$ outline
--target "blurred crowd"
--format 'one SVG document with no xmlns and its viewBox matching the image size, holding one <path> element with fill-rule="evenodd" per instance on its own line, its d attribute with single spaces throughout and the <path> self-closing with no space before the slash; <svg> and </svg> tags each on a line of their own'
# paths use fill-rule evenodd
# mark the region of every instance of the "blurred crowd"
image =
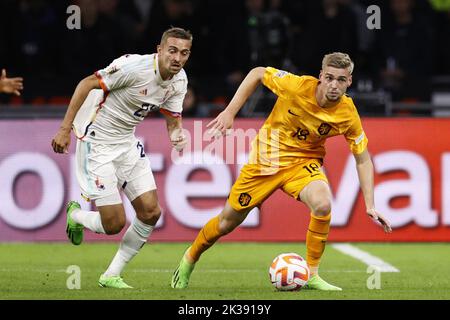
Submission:
<svg viewBox="0 0 450 320">
<path fill-rule="evenodd" d="M 191 30 L 194 36 L 192 54 L 186 68 L 190 82 L 189 97 L 186 107 L 186 115 L 201 116 L 195 106 L 202 101 L 227 101 L 250 69 L 255 66 L 272 66 L 300 74 L 318 75 L 323 55 L 335 51 L 348 52 L 355 62 L 354 79 L 370 79 L 368 91 L 382 88 L 391 92 L 395 101 L 429 101 L 433 76 L 450 75 L 450 2 L 445 0 L 387 0 L 381 1 L 359 0 L 80 0 L 76 1 L 26 0 L 1 0 L 0 7 L 0 68 L 5 68 L 11 76 L 23 76 L 26 89 L 21 97 L 1 96 L 2 101 L 7 103 L 11 99 L 21 99 L 20 103 L 66 103 L 79 80 L 108 65 L 112 60 L 126 53 L 154 53 L 164 30 L 173 25 Z M 72 3 L 81 8 L 81 29 L 69 30 L 65 25 L 71 13 L 65 12 Z M 373 14 L 365 12 L 370 4 L 377 4 L 381 9 L 381 30 L 367 28 L 367 19 Z"/>
</svg>

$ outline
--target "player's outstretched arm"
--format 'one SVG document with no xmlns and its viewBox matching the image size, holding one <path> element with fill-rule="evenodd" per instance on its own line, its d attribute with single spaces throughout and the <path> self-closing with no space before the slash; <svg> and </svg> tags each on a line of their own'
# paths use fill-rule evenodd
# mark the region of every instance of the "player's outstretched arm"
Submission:
<svg viewBox="0 0 450 320">
<path fill-rule="evenodd" d="M 79 82 L 72 97 L 67 110 L 64 118 L 58 131 L 55 136 L 52 140 L 51 144 L 54 152 L 59 153 L 68 153 L 68 149 L 70 142 L 70 133 L 73 121 L 78 111 L 85 100 L 89 93 L 93 89 L 97 89 L 101 88 L 99 81 L 95 75 L 92 75 L 85 78 Z"/>
<path fill-rule="evenodd" d="M 367 149 L 360 154 L 354 155 L 356 162 L 356 166 L 360 183 L 361 188 L 364 198 L 366 207 L 366 211 L 370 218 L 374 220 L 379 222 L 383 227 L 385 232 L 388 233 L 392 232 L 391 226 L 389 221 L 385 218 L 375 209 L 374 198 L 374 169 L 372 161 L 369 153 Z"/>
<path fill-rule="evenodd" d="M 265 71 L 265 67 L 256 67 L 250 71 L 240 85 L 233 98 L 224 111 L 219 114 L 214 120 L 207 124 L 207 127 L 212 136 L 222 135 L 226 133 L 226 130 L 232 128 L 233 122 L 236 115 L 245 103 L 250 96 L 255 91 L 257 87 L 261 82 L 263 78 Z"/>
<path fill-rule="evenodd" d="M 0 93 L 7 93 L 14 94 L 18 96 L 20 96 L 20 92 L 21 91 L 18 91 L 23 89 L 23 78 L 19 77 L 11 78 L 7 78 L 5 69 L 2 69 L 0 79 Z"/>
</svg>

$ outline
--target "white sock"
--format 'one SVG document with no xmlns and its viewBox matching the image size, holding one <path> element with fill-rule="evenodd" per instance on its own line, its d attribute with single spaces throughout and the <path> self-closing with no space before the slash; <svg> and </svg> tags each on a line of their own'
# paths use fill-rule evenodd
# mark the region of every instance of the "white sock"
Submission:
<svg viewBox="0 0 450 320">
<path fill-rule="evenodd" d="M 103 227 L 100 214 L 98 211 L 93 211 L 77 210 L 72 212 L 71 216 L 74 221 L 95 232 L 104 234 L 106 233 Z"/>
<path fill-rule="evenodd" d="M 103 275 L 108 276 L 120 276 L 122 271 L 126 265 L 138 252 L 143 246 L 146 242 L 151 233 L 155 226 L 147 225 L 141 221 L 136 217 L 131 224 L 127 230 L 121 242 L 119 249 L 116 254 L 108 268 Z"/>
</svg>

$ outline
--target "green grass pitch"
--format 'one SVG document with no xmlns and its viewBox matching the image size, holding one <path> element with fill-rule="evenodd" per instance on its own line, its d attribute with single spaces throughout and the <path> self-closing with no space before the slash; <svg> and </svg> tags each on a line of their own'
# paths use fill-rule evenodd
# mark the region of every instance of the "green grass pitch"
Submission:
<svg viewBox="0 0 450 320">
<path fill-rule="evenodd" d="M 106 268 L 116 251 L 118 243 L 85 243 L 78 247 L 63 243 L 9 244 L 0 244 L 0 299 L 140 299 L 163 300 L 261 300 L 376 299 L 450 299 L 450 244 L 443 243 L 421 244 L 393 244 L 358 243 L 354 246 L 380 258 L 399 269 L 400 273 L 381 273 L 381 289 L 367 289 L 367 280 L 372 274 L 367 273 L 367 265 L 334 249 L 331 245 L 327 246 L 321 265 L 321 276 L 328 281 L 343 288 L 343 292 L 321 292 L 310 290 L 303 290 L 296 292 L 277 292 L 270 283 L 268 273 L 270 263 L 276 255 L 286 252 L 296 252 L 305 256 L 305 244 L 289 243 L 222 243 L 217 244 L 204 254 L 192 275 L 189 288 L 184 290 L 175 290 L 170 288 L 170 281 L 172 273 L 188 243 L 151 243 L 145 246 L 124 271 L 124 280 L 135 288 L 131 290 L 106 289 L 98 287 L 97 282 L 100 275 Z M 71 275 L 66 272 L 70 265 L 79 266 L 81 273 L 81 289 L 68 289 L 66 282 Z"/>
</svg>

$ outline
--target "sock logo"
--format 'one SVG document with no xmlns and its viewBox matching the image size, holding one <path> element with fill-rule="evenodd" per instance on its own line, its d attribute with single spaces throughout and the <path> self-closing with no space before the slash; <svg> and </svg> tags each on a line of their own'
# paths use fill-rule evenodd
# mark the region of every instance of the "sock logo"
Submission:
<svg viewBox="0 0 450 320">
<path fill-rule="evenodd" d="M 248 206 L 252 198 L 251 197 L 248 193 L 241 193 L 238 200 L 241 206 L 244 206 L 242 207 Z"/>
</svg>

